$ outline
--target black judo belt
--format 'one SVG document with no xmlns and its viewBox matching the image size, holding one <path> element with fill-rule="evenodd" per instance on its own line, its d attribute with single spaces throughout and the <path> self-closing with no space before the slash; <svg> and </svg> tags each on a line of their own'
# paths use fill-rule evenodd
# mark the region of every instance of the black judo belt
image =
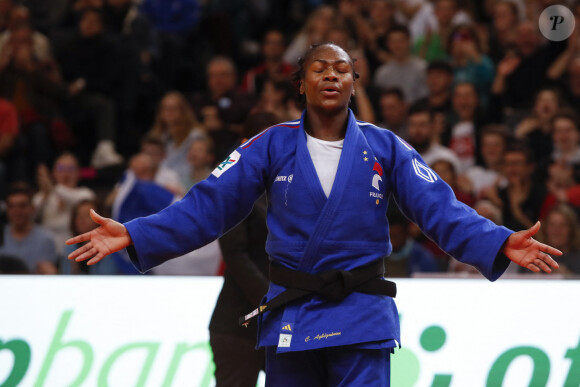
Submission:
<svg viewBox="0 0 580 387">
<path fill-rule="evenodd" d="M 290 269 L 274 263 L 270 263 L 270 281 L 278 285 L 286 287 L 286 290 L 245 316 L 240 317 L 239 324 L 246 327 L 255 318 L 266 311 L 273 310 L 306 296 L 315 294 L 323 297 L 331 301 L 340 301 L 354 291 L 369 294 L 378 294 L 392 297 L 396 297 L 396 283 L 382 279 L 384 268 L 382 260 L 375 263 L 357 268 L 350 271 L 336 269 L 317 274 L 310 274 Z"/>
</svg>

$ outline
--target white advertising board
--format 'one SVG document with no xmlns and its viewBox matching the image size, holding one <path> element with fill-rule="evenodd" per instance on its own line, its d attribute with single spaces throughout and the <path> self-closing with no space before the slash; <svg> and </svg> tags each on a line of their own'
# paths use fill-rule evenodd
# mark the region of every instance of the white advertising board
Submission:
<svg viewBox="0 0 580 387">
<path fill-rule="evenodd" d="M 62 387 L 67 386 L 127 387 L 214 386 L 213 367 L 208 340 L 209 320 L 222 283 L 222 278 L 174 277 L 0 276 L 0 386 Z M 580 281 L 530 280 L 500 280 L 493 284 L 483 280 L 399 279 L 397 302 L 401 318 L 402 346 L 393 356 L 392 387 L 529 386 L 580 386 Z"/>
</svg>

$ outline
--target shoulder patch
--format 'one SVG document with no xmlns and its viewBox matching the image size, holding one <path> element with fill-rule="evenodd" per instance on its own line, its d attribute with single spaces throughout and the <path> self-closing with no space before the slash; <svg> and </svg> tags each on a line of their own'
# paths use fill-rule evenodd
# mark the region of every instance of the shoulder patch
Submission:
<svg viewBox="0 0 580 387">
<path fill-rule="evenodd" d="M 433 183 L 438 180 L 438 178 L 433 170 L 432 170 L 418 161 L 416 158 L 413 158 L 412 162 L 414 170 L 416 175 L 421 178 L 428 182 Z"/>
<path fill-rule="evenodd" d="M 223 161 L 213 170 L 212 175 L 213 175 L 219 178 L 221 175 L 237 163 L 241 157 L 241 154 L 236 150 L 235 150 Z"/>
</svg>

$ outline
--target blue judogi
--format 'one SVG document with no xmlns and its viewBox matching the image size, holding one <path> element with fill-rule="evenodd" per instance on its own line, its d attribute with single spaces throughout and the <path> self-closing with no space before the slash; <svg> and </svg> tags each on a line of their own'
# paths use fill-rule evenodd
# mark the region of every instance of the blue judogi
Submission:
<svg viewBox="0 0 580 387">
<path fill-rule="evenodd" d="M 255 200 L 266 190 L 269 204 L 267 220 L 269 232 L 266 248 L 271 260 L 292 269 L 314 274 L 334 269 L 349 270 L 381 260 L 391 252 L 386 214 L 388 201 L 392 195 L 404 213 L 444 250 L 461 261 L 475 266 L 490 280 L 496 280 L 507 268 L 510 260 L 498 253 L 511 231 L 477 215 L 475 211 L 456 200 L 450 187 L 428 168 L 415 150 L 390 131 L 359 121 L 349 112 L 346 134 L 335 180 L 329 198 L 325 196 L 306 145 L 304 118 L 271 127 L 243 144 L 215 169 L 209 178 L 192 188 L 183 199 L 155 215 L 125 223 L 134 243 L 134 264 L 143 272 L 171 258 L 200 247 L 217 238 L 239 222 L 249 213 Z M 341 301 L 331 302 L 316 295 L 265 314 L 261 317 L 258 338 L 258 346 L 277 346 L 278 353 L 357 344 L 357 348 L 374 349 L 394 347 L 399 339 L 398 313 L 393 298 L 354 292 Z M 272 283 L 265 299 L 270 300 L 285 289 Z"/>
</svg>

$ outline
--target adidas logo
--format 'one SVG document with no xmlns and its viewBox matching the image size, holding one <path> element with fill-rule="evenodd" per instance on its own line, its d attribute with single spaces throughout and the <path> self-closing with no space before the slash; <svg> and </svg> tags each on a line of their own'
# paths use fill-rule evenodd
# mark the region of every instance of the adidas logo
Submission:
<svg viewBox="0 0 580 387">
<path fill-rule="evenodd" d="M 292 331 L 291 326 L 292 325 L 288 324 L 284 326 L 283 325 L 282 330 L 291 331 Z"/>
</svg>

